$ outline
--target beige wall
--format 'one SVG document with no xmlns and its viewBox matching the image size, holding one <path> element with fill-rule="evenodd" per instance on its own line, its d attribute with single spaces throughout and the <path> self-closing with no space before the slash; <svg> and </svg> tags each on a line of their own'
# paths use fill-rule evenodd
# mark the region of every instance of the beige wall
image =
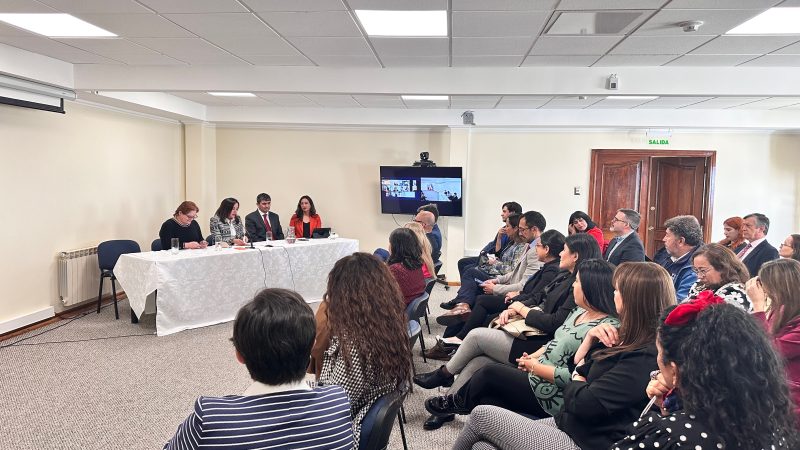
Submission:
<svg viewBox="0 0 800 450">
<path fill-rule="evenodd" d="M 0 193 L 6 232 L 2 239 L 3 254 L 0 273 L 0 323 L 52 306 L 60 307 L 57 289 L 56 255 L 60 251 L 94 245 L 108 239 L 135 239 L 144 249 L 156 237 L 161 223 L 182 199 L 184 191 L 182 125 L 102 110 L 68 102 L 66 115 L 0 105 Z"/>
</svg>

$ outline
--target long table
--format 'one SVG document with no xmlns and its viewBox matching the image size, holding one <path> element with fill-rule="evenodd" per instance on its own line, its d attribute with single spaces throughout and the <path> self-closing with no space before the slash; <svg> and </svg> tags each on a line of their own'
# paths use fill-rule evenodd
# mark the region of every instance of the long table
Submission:
<svg viewBox="0 0 800 450">
<path fill-rule="evenodd" d="M 336 261 L 358 251 L 358 240 L 339 238 L 335 239 L 316 239 L 289 244 L 284 241 L 257 242 L 254 248 L 235 248 L 192 250 L 182 250 L 176 254 L 166 251 L 125 254 L 120 257 L 113 271 L 128 297 L 132 311 L 139 317 L 144 310 L 147 296 L 156 291 L 156 328 L 158 337 L 185 330 L 233 320 L 240 307 L 253 298 L 256 293 L 265 288 L 285 288 L 297 291 L 309 303 L 321 300 L 326 288 L 327 276 Z"/>
</svg>

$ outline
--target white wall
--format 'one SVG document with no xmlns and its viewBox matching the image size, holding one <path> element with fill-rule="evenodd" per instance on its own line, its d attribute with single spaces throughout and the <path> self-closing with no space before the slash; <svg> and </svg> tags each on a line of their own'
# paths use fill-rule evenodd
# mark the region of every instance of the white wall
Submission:
<svg viewBox="0 0 800 450">
<path fill-rule="evenodd" d="M 135 239 L 148 250 L 150 241 L 156 237 L 161 223 L 182 199 L 184 188 L 182 128 L 181 124 L 152 120 L 98 109 L 69 102 L 66 115 L 0 105 L 0 195 L 6 232 L 2 238 L 3 256 L 0 260 L 0 323 L 53 306 L 58 310 L 60 305 L 57 289 L 56 256 L 60 251 L 89 246 L 111 239 Z"/>
</svg>

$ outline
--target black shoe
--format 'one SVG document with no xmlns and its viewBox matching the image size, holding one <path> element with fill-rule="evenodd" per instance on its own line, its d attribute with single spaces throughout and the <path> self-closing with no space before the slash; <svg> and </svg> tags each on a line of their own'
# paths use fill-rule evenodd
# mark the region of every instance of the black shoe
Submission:
<svg viewBox="0 0 800 450">
<path fill-rule="evenodd" d="M 448 395 L 433 397 L 426 399 L 424 403 L 426 410 L 431 414 L 440 417 L 444 417 L 455 414 L 468 414 L 471 412 L 459 403 L 463 402 L 458 398 L 456 394 L 448 394 Z"/>
<path fill-rule="evenodd" d="M 438 417 L 438 416 L 431 415 L 424 423 L 422 427 L 426 430 L 435 430 L 440 428 L 443 424 L 454 420 L 455 415 L 451 415 Z"/>
<path fill-rule="evenodd" d="M 455 299 L 450 301 L 440 303 L 441 308 L 446 310 L 450 310 L 454 308 L 460 302 Z"/>
<path fill-rule="evenodd" d="M 432 389 L 438 387 L 451 387 L 455 379 L 453 375 L 445 375 L 444 370 L 444 366 L 441 366 L 440 368 L 434 371 L 426 373 L 418 374 L 413 377 L 413 382 L 420 387 L 427 389 Z"/>
</svg>

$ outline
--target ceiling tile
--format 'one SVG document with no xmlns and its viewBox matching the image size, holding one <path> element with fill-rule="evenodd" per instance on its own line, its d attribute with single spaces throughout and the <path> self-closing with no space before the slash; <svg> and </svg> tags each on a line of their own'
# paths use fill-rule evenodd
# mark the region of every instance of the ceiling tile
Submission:
<svg viewBox="0 0 800 450">
<path fill-rule="evenodd" d="M 497 104 L 501 97 L 499 96 L 451 96 L 450 101 L 450 108 L 463 108 L 486 109 L 492 109 Z"/>
<path fill-rule="evenodd" d="M 216 13 L 239 12 L 248 12 L 237 0 L 138 0 L 159 13 Z"/>
<path fill-rule="evenodd" d="M 326 11 L 324 12 L 263 12 L 258 14 L 283 36 L 358 36 L 362 35 L 349 13 L 344 11 Z"/>
<path fill-rule="evenodd" d="M 578 98 L 578 96 L 563 96 L 552 98 L 549 102 L 542 106 L 542 109 L 582 109 L 592 105 L 593 104 L 604 99 L 606 97 L 594 96 L 588 96 L 583 99 Z"/>
<path fill-rule="evenodd" d="M 54 9 L 42 3 L 35 0 L 2 0 L 0 3 L 0 10 L 4 13 L 54 13 L 59 12 Z"/>
<path fill-rule="evenodd" d="M 765 55 L 742 64 L 740 66 L 750 66 L 773 67 L 800 67 L 800 55 L 769 54 L 771 55 Z"/>
<path fill-rule="evenodd" d="M 452 63 L 453 67 L 518 67 L 523 58 L 522 56 L 512 55 L 490 55 L 468 56 L 460 56 L 454 55 L 452 58 Z"/>
<path fill-rule="evenodd" d="M 725 66 L 732 67 L 757 57 L 760 55 L 692 55 L 690 54 L 679 57 L 666 65 L 671 66 L 716 66 Z"/>
<path fill-rule="evenodd" d="M 664 0 L 562 0 L 558 5 L 558 10 L 602 10 L 606 9 L 613 10 L 636 9 L 658 9 L 664 4 Z"/>
<path fill-rule="evenodd" d="M 702 35 L 684 35 L 680 36 L 629 36 L 617 45 L 611 52 L 612 54 L 637 55 L 684 54 L 714 38 L 716 36 Z"/>
<path fill-rule="evenodd" d="M 673 0 L 664 7 L 670 9 L 711 9 L 715 8 L 734 9 L 768 8 L 782 2 L 779 0 L 694 0 Z"/>
<path fill-rule="evenodd" d="M 464 37 L 462 38 L 453 38 L 452 43 L 452 51 L 454 56 L 489 55 L 526 55 L 534 40 L 529 37 Z"/>
<path fill-rule="evenodd" d="M 30 32 L 5 23 L 0 21 L 0 37 L 5 36 L 22 36 L 33 37 L 33 36 L 42 37 L 35 33 Z M 1 38 L 0 42 L 2 42 Z"/>
<path fill-rule="evenodd" d="M 798 36 L 721 36 L 698 48 L 692 51 L 691 54 L 759 54 L 768 53 L 787 46 L 798 41 Z"/>
<path fill-rule="evenodd" d="M 530 55 L 603 55 L 621 39 L 621 36 L 541 36 L 536 42 L 531 51 Z"/>
<path fill-rule="evenodd" d="M 399 95 L 371 95 L 366 94 L 362 95 L 353 95 L 354 99 L 362 106 L 366 108 L 405 108 L 405 105 L 402 101 Z"/>
<path fill-rule="evenodd" d="M 334 55 L 316 55 L 311 58 L 320 66 L 325 67 L 381 67 L 379 61 L 373 56 L 356 56 Z"/>
<path fill-rule="evenodd" d="M 256 12 L 265 11 L 285 11 L 289 12 L 306 11 L 326 11 L 347 10 L 340 0 L 240 0 L 250 8 Z"/>
<path fill-rule="evenodd" d="M 605 98 L 595 103 L 591 104 L 588 108 L 593 109 L 631 109 L 639 105 L 641 105 L 652 100 L 644 99 L 610 99 Z"/>
<path fill-rule="evenodd" d="M 594 63 L 593 67 L 635 66 L 660 66 L 676 58 L 679 55 L 606 55 L 598 61 Z"/>
<path fill-rule="evenodd" d="M 385 57 L 381 56 L 381 60 L 385 67 L 448 67 L 448 56 L 412 56 L 408 57 L 402 56 L 389 56 Z"/>
<path fill-rule="evenodd" d="M 351 95 L 331 94 L 305 94 L 305 97 L 319 105 L 319 106 L 337 108 L 360 108 L 361 106 Z"/>
<path fill-rule="evenodd" d="M 452 11 L 478 11 L 493 10 L 512 11 L 535 10 L 551 10 L 558 4 L 558 0 L 495 0 L 488 2 L 485 0 L 452 0 Z"/>
<path fill-rule="evenodd" d="M 686 106 L 681 109 L 723 109 L 764 99 L 764 97 L 717 97 L 706 101 Z"/>
<path fill-rule="evenodd" d="M 449 42 L 447 38 L 370 38 L 373 46 L 381 59 L 385 57 L 418 57 L 447 56 L 449 53 Z"/>
<path fill-rule="evenodd" d="M 243 59 L 257 66 L 313 66 L 314 64 L 305 57 L 299 54 L 277 55 L 275 54 L 267 55 L 249 54 L 247 55 L 238 55 Z"/>
<path fill-rule="evenodd" d="M 186 65 L 186 63 L 182 61 L 157 53 L 150 53 L 148 54 L 118 54 L 114 56 L 114 58 L 128 65 Z"/>
<path fill-rule="evenodd" d="M 116 34 L 122 37 L 194 37 L 191 33 L 161 16 L 151 13 L 145 14 L 77 14 L 76 16 L 86 21 Z"/>
<path fill-rule="evenodd" d="M 156 52 L 143 46 L 128 40 L 122 39 L 56 39 L 58 41 L 77 48 L 111 58 L 120 53 L 123 54 L 139 55 L 156 54 Z"/>
<path fill-rule="evenodd" d="M 131 40 L 144 46 L 162 53 L 182 59 L 184 55 L 197 56 L 212 56 L 227 53 L 202 39 L 198 38 L 132 38 Z"/>
<path fill-rule="evenodd" d="M 270 93 L 255 93 L 259 97 L 265 99 L 280 106 L 303 107 L 315 107 L 319 106 L 304 96 L 300 94 Z"/>
<path fill-rule="evenodd" d="M 539 34 L 549 16 L 549 11 L 533 11 L 513 12 L 507 11 L 473 12 L 453 11 L 452 16 L 452 37 L 482 37 L 525 36 L 535 36 Z"/>
<path fill-rule="evenodd" d="M 774 97 L 736 106 L 730 108 L 735 109 L 767 110 L 781 108 L 800 104 L 800 97 Z"/>
<path fill-rule="evenodd" d="M 550 101 L 552 97 L 548 96 L 503 96 L 499 103 L 495 109 L 535 109 L 540 107 Z"/>
<path fill-rule="evenodd" d="M 231 101 L 225 97 L 219 97 L 210 95 L 204 92 L 168 92 L 168 94 L 181 98 L 210 106 L 228 106 L 232 105 Z"/>
<path fill-rule="evenodd" d="M 274 32 L 253 14 L 249 13 L 217 13 L 215 14 L 168 14 L 164 16 L 181 26 L 202 37 L 210 36 L 241 37 L 275 36 Z"/>
<path fill-rule="evenodd" d="M 591 66 L 594 62 L 598 60 L 600 56 L 580 56 L 576 55 L 564 56 L 555 55 L 547 56 L 528 55 L 525 59 L 522 65 L 525 66 L 564 66 L 587 67 Z"/>
<path fill-rule="evenodd" d="M 439 11 L 447 10 L 447 0 L 349 0 L 348 3 L 352 10 L 441 10 Z"/>
<path fill-rule="evenodd" d="M 660 97 L 658 98 L 644 103 L 636 107 L 636 109 L 671 109 L 680 108 L 704 101 L 708 100 L 712 97 Z"/>
<path fill-rule="evenodd" d="M 220 36 L 208 37 L 208 41 L 232 53 L 239 55 L 295 55 L 299 53 L 292 46 L 276 35 L 274 34 L 270 36 L 248 37 L 226 37 Z"/>
<path fill-rule="evenodd" d="M 373 53 L 365 39 L 361 37 L 294 37 L 289 39 L 300 51 L 310 56 L 315 55 L 336 55 L 359 56 L 373 56 Z"/>
<path fill-rule="evenodd" d="M 682 10 L 676 9 L 666 9 L 660 11 L 633 33 L 635 35 L 682 35 L 686 33 L 676 24 L 684 21 L 695 20 L 703 21 L 704 25 L 700 27 L 698 32 L 707 35 L 716 35 L 723 34 L 764 11 L 760 9 L 732 10 L 686 9 Z"/>
<path fill-rule="evenodd" d="M 403 100 L 407 108 L 414 109 L 449 109 L 449 100 L 440 101 L 436 100 Z"/>
<path fill-rule="evenodd" d="M 227 53 L 220 51 L 220 53 L 212 55 L 211 54 L 179 55 L 170 55 L 175 57 L 192 65 L 250 65 L 248 61 L 241 59 Z"/>
<path fill-rule="evenodd" d="M 779 5 L 782 7 L 800 7 L 800 0 L 785 0 Z"/>
<path fill-rule="evenodd" d="M 9 36 L 1 38 L 3 43 L 25 50 L 73 63 L 115 64 L 120 64 L 120 62 L 73 47 L 55 40 L 39 36 Z"/>
<path fill-rule="evenodd" d="M 37 0 L 62 12 L 74 14 L 75 13 L 146 13 L 150 12 L 147 8 L 132 0 L 83 0 L 79 1 L 69 0 Z"/>
</svg>

